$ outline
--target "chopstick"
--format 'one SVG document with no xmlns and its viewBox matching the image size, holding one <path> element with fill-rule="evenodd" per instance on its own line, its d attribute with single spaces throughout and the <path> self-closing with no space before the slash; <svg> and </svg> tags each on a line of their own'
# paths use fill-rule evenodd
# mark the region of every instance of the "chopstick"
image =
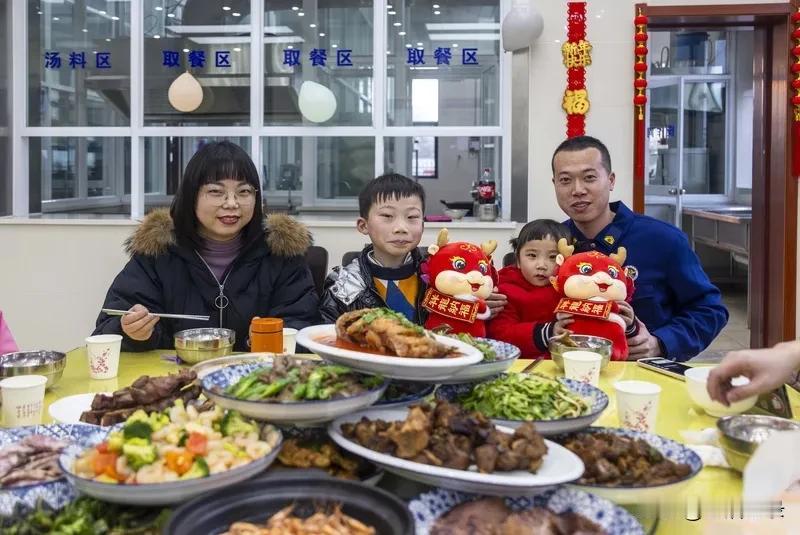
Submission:
<svg viewBox="0 0 800 535">
<path fill-rule="evenodd" d="M 520 373 L 526 373 L 532 370 L 539 364 L 540 364 L 544 357 L 540 356 L 535 358 L 533 362 L 532 362 L 521 371 Z"/>
<path fill-rule="evenodd" d="M 203 321 L 207 321 L 211 318 L 209 316 L 195 315 L 171 314 L 150 312 L 149 314 L 154 316 L 172 319 L 179 319 Z M 121 316 L 133 313 L 134 311 L 110 309 L 103 308 L 101 312 L 114 316 Z"/>
</svg>

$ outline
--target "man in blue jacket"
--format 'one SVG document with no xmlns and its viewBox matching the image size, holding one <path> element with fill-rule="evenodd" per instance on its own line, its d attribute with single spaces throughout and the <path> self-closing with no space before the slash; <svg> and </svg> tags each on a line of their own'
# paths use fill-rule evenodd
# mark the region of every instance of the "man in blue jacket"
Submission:
<svg viewBox="0 0 800 535">
<path fill-rule="evenodd" d="M 703 270 L 684 233 L 677 228 L 648 216 L 635 214 L 622 202 L 609 203 L 610 192 L 614 189 L 615 181 L 608 150 L 602 142 L 590 136 L 580 136 L 563 141 L 555 151 L 552 159 L 553 181 L 559 206 L 571 218 L 566 222 L 576 240 L 576 253 L 594 249 L 609 255 L 623 245 L 627 251 L 626 265 L 633 266 L 638 274 L 632 304 L 639 326 L 638 332 L 628 338 L 630 360 L 658 356 L 683 361 L 695 356 L 707 347 L 727 323 L 728 313 L 721 300 L 721 295 Z"/>
</svg>

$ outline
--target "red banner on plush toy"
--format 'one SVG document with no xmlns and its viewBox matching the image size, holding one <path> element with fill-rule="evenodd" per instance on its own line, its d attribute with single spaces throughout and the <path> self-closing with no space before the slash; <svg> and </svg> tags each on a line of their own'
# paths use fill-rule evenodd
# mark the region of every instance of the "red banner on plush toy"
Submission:
<svg viewBox="0 0 800 535">
<path fill-rule="evenodd" d="M 613 302 L 597 302 L 581 299 L 562 298 L 554 312 L 561 312 L 588 317 L 607 319 L 612 311 Z"/>
<path fill-rule="evenodd" d="M 496 280 L 496 273 L 492 266 L 491 255 L 497 246 L 493 239 L 478 246 L 467 242 L 458 242 L 448 243 L 447 229 L 442 229 L 437 238 L 437 243 L 427 248 L 430 255 L 423 265 L 423 274 L 427 278 L 429 287 L 425 294 L 422 306 L 430 312 L 424 326 L 428 329 L 447 328 L 454 333 L 466 333 L 478 337 L 484 337 L 486 333 L 484 321 L 489 318 L 490 312 L 485 301 L 493 291 Z"/>
</svg>

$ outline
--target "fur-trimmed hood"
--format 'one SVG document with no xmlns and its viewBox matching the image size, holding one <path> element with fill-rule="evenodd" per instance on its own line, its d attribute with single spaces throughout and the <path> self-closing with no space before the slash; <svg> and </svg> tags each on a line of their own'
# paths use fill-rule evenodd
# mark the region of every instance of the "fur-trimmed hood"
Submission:
<svg viewBox="0 0 800 535">
<path fill-rule="evenodd" d="M 125 249 L 129 255 L 140 254 L 148 256 L 157 256 L 166 252 L 168 248 L 176 243 L 173 222 L 168 209 L 159 209 L 153 211 L 146 216 L 136 230 L 124 243 Z M 280 214 L 272 214 L 266 217 L 265 240 L 270 251 L 275 255 L 289 257 L 303 255 L 312 243 L 312 237 L 306 226 L 286 215 Z"/>
</svg>

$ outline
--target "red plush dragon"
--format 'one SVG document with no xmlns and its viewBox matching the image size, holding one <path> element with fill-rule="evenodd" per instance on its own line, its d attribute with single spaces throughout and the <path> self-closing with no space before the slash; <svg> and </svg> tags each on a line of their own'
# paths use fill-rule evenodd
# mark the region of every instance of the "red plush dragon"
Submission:
<svg viewBox="0 0 800 535">
<path fill-rule="evenodd" d="M 612 360 L 625 360 L 629 352 L 625 332 L 626 328 L 624 320 L 619 314 L 619 307 L 616 301 L 631 301 L 634 289 L 632 273 L 622 267 L 626 258 L 626 249 L 620 246 L 616 253 L 606 255 L 596 251 L 573 254 L 574 246 L 569 246 L 563 237 L 558 244 L 558 254 L 556 261 L 559 266 L 556 275 L 551 279 L 554 287 L 563 296 L 555 312 L 573 315 L 574 321 L 568 328 L 575 334 L 599 336 L 612 341 Z"/>
<path fill-rule="evenodd" d="M 467 242 L 458 242 L 448 243 L 448 229 L 442 229 L 439 233 L 436 244 L 429 246 L 428 251 L 430 255 L 423 266 L 423 276 L 427 277 L 429 287 L 426 291 L 422 304 L 430 313 L 424 325 L 426 329 L 440 329 L 448 326 L 451 333 L 467 333 L 476 337 L 486 336 L 485 320 L 489 318 L 490 312 L 485 300 L 492 292 L 496 282 L 496 271 L 492 264 L 491 256 L 497 245 L 493 239 L 478 246 Z"/>
</svg>

